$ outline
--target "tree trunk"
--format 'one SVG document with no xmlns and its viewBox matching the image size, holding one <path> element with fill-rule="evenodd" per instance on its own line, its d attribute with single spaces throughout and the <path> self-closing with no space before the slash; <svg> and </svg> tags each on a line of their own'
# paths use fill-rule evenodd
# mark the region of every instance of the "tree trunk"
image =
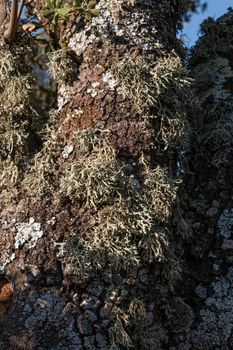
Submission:
<svg viewBox="0 0 233 350">
<path fill-rule="evenodd" d="M 183 324 L 176 309 L 176 305 L 193 314 L 180 298 L 172 298 L 170 292 L 181 273 L 180 259 L 182 243 L 189 230 L 179 207 L 178 192 L 181 181 L 181 162 L 177 163 L 181 150 L 187 149 L 189 141 L 189 121 L 193 106 L 193 97 L 179 57 L 179 45 L 176 39 L 176 32 L 181 12 L 178 1 L 115 1 L 99 1 L 97 6 L 99 13 L 90 21 L 85 21 L 83 16 L 74 17 L 65 24 L 59 21 L 52 36 L 56 47 L 60 44 L 69 48 L 55 51 L 50 56 L 49 66 L 51 74 L 58 84 L 58 109 L 50 112 L 48 123 L 31 109 L 27 65 L 23 62 L 27 40 L 24 35 L 13 48 L 2 43 L 1 53 L 7 60 L 0 64 L 2 139 L 1 170 L 1 211 L 0 246 L 2 279 L 0 299 L 1 313 L 0 349 L 129 349 L 162 349 L 168 347 L 169 327 L 189 328 L 193 322 Z M 38 12 L 43 9 L 42 1 L 31 3 Z M 44 24 L 49 29 L 49 21 Z M 23 40 L 25 46 L 20 50 Z"/>
<path fill-rule="evenodd" d="M 177 293 L 191 306 L 196 317 L 191 330 L 186 337 L 186 341 L 182 341 L 176 336 L 176 343 L 183 349 L 233 349 L 233 323 L 232 314 L 233 302 L 232 285 L 233 281 L 232 258 L 233 241 L 232 236 L 233 219 L 232 174 L 233 169 L 232 156 L 233 137 L 232 120 L 232 108 L 233 104 L 232 85 L 233 72 L 232 67 L 232 55 L 233 41 L 232 37 L 233 25 L 233 13 L 231 9 L 227 14 L 215 21 L 211 19 L 206 20 L 202 27 L 202 35 L 192 53 L 190 61 L 190 67 L 195 83 L 197 95 L 202 107 L 201 113 L 195 118 L 196 138 L 196 146 L 192 154 L 191 166 L 193 173 L 188 182 L 186 188 L 189 204 L 189 215 L 193 229 L 193 235 L 186 252 L 186 260 L 188 264 L 184 282 Z"/>
</svg>

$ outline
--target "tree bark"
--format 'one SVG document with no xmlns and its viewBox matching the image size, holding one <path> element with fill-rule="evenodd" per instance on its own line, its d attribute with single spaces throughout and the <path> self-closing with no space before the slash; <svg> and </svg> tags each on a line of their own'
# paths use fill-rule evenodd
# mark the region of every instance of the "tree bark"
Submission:
<svg viewBox="0 0 233 350">
<path fill-rule="evenodd" d="M 98 16 L 86 23 L 81 15 L 66 23 L 59 22 L 53 35 L 55 42 L 69 48 L 52 52 L 49 65 L 51 74 L 58 81 L 58 109 L 51 112 L 49 122 L 44 126 L 39 116 L 33 115 L 27 88 L 25 65 L 19 65 L 20 59 L 12 49 L 3 45 L 1 49 L 5 56 L 12 59 L 11 65 L 0 75 L 3 96 L 4 81 L 18 92 L 24 92 L 25 104 L 19 103 L 13 106 L 11 100 L 2 98 L 1 113 L 6 119 L 9 135 L 14 135 L 12 142 L 6 136 L 0 165 L 3 173 L 0 185 L 2 203 L 0 237 L 1 270 L 3 274 L 0 302 L 4 316 L 0 321 L 0 349 L 129 349 L 162 349 L 169 346 L 169 329 L 179 322 L 179 327 L 190 328 L 192 323 L 183 324 L 176 309 L 176 304 L 193 318 L 192 310 L 180 299 L 172 297 L 170 292 L 181 272 L 180 260 L 182 243 L 189 231 L 178 204 L 178 191 L 181 175 L 177 160 L 182 150 L 189 146 L 189 121 L 193 106 L 189 83 L 178 54 L 179 45 L 176 39 L 176 32 L 181 12 L 178 1 L 98 1 Z M 42 137 L 42 150 L 33 138 L 37 131 Z M 31 2 L 35 9 L 42 9 L 42 2 Z M 6 135 L 4 122 L 0 134 Z"/>
<path fill-rule="evenodd" d="M 196 317 L 191 330 L 185 337 L 186 341 L 181 341 L 177 335 L 175 342 L 180 349 L 232 349 L 233 324 L 232 319 L 232 220 L 232 100 L 232 34 L 233 15 L 232 10 L 217 20 L 209 19 L 202 24 L 202 34 L 197 44 L 192 51 L 190 62 L 190 67 L 194 81 L 198 98 L 201 104 L 202 110 L 194 119 L 196 140 L 196 145 L 191 155 L 191 167 L 193 174 L 187 182 L 186 188 L 188 199 L 189 217 L 192 223 L 193 234 L 185 253 L 187 266 L 185 281 L 177 292 L 191 306 Z"/>
</svg>

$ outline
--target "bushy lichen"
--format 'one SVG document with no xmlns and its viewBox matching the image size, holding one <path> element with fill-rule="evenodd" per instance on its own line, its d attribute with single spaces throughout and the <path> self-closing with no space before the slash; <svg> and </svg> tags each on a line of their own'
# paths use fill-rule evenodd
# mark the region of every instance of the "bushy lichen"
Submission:
<svg viewBox="0 0 233 350">
<path fill-rule="evenodd" d="M 60 255 L 67 264 L 67 268 L 84 277 L 94 273 L 98 268 L 101 272 L 105 267 L 115 270 L 122 269 L 130 273 L 131 269 L 145 262 L 149 264 L 157 262 L 168 262 L 170 258 L 174 258 L 170 245 L 171 239 L 170 231 L 163 228 L 163 223 L 168 222 L 172 214 L 172 208 L 175 202 L 178 183 L 169 177 L 168 173 L 158 166 L 155 170 L 150 168 L 144 156 L 140 160 L 139 164 L 141 168 L 139 180 L 126 173 L 124 163 L 118 160 L 116 155 L 105 134 L 89 130 L 79 134 L 79 142 L 76 141 L 76 148 L 84 150 L 83 156 L 71 163 L 61 180 L 57 194 L 59 198 L 65 196 L 71 200 L 97 212 L 92 214 L 92 218 L 84 235 L 74 231 L 65 244 L 60 245 Z M 137 180 L 137 186 L 134 185 Z"/>
<path fill-rule="evenodd" d="M 64 175 L 61 179 L 60 186 L 60 190 L 57 195 L 60 197 L 67 197 L 77 202 L 78 201 L 83 203 L 87 206 L 98 207 L 102 206 L 109 201 L 109 198 L 116 196 L 116 189 L 119 185 L 121 174 L 121 168 L 116 159 L 115 151 L 110 144 L 107 139 L 102 140 L 101 145 L 95 146 L 95 134 L 93 139 L 85 140 L 87 135 L 83 133 L 78 141 L 81 147 L 88 148 L 90 141 L 93 149 L 90 154 L 84 152 L 84 156 L 79 158 L 71 164 L 69 168 L 65 171 Z"/>
<path fill-rule="evenodd" d="M 148 311 L 142 297 L 141 298 L 133 297 L 129 304 L 127 308 L 122 309 L 117 305 L 113 308 L 112 313 L 112 323 L 110 327 L 109 332 L 111 344 L 110 349 L 113 350 L 120 350 L 123 346 L 127 349 L 134 348 L 135 343 L 140 349 L 151 350 L 162 350 L 168 339 L 165 328 L 160 323 L 158 320 L 155 324 L 153 324 L 154 318 L 153 312 L 149 312 L 152 319 L 151 322 L 148 318 Z"/>
<path fill-rule="evenodd" d="M 74 80 L 76 79 L 78 72 L 78 64 L 76 60 L 75 62 L 74 56 L 74 52 L 72 58 L 72 52 L 67 51 L 63 49 L 62 49 L 51 52 L 49 55 L 49 59 L 48 64 L 49 72 L 52 78 L 57 82 L 63 82 L 70 83 Z"/>
<path fill-rule="evenodd" d="M 43 148 L 39 153 L 37 153 L 34 159 L 34 163 L 30 170 L 25 177 L 23 181 L 23 185 L 25 189 L 30 197 L 34 198 L 34 202 L 39 199 L 46 194 L 48 196 L 52 196 L 56 188 L 54 183 L 55 175 L 58 169 L 58 159 L 62 151 L 62 145 L 53 127 L 48 127 L 46 134 L 46 138 L 44 143 Z"/>
<path fill-rule="evenodd" d="M 134 62 L 127 58 L 119 62 L 113 70 L 114 75 L 119 84 L 123 94 L 132 100 L 137 111 L 144 114 L 146 118 L 156 119 L 156 123 L 159 123 L 160 127 L 156 136 L 156 140 L 162 149 L 171 151 L 175 149 L 187 148 L 189 143 L 189 136 L 191 132 L 189 120 L 189 110 L 191 103 L 192 95 L 190 89 L 190 82 L 186 77 L 186 73 L 179 58 L 174 53 L 167 56 L 161 52 L 160 55 L 155 64 L 149 64 L 144 61 Z M 171 105 L 173 106 L 172 112 Z"/>
<path fill-rule="evenodd" d="M 19 180 L 22 167 L 23 167 L 25 158 L 28 152 L 27 149 L 28 127 L 29 123 L 29 115 L 33 115 L 29 100 L 31 91 L 30 84 L 32 79 L 29 73 L 30 68 L 26 69 L 22 57 L 22 50 L 17 45 L 13 46 L 9 46 L 0 38 L 0 47 L 2 59 L 0 65 L 0 151 L 0 166 L 1 172 L 0 183 L 0 187 L 2 203 L 7 202 L 15 197 L 17 193 L 17 181 Z M 24 50 L 29 52 L 26 45 Z"/>
</svg>

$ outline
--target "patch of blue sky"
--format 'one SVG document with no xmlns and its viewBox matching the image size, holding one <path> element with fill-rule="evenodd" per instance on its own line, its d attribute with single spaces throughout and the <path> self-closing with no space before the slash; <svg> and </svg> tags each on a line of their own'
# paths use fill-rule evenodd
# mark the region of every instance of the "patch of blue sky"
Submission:
<svg viewBox="0 0 233 350">
<path fill-rule="evenodd" d="M 233 7 L 233 0 L 210 0 L 208 1 L 207 2 L 207 8 L 203 13 L 193 14 L 192 14 L 190 22 L 185 24 L 185 25 L 183 29 L 179 34 L 180 38 L 181 36 L 185 42 L 185 47 L 189 48 L 194 45 L 197 40 L 199 36 L 200 25 L 203 21 L 209 17 L 216 19 L 222 15 L 227 12 L 228 7 Z M 202 1 L 205 2 L 207 1 Z"/>
</svg>

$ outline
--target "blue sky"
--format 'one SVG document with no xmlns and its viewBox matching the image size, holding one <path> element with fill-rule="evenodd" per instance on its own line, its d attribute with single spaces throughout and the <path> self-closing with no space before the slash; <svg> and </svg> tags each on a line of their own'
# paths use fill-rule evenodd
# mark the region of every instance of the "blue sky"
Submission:
<svg viewBox="0 0 233 350">
<path fill-rule="evenodd" d="M 182 32 L 182 36 L 185 35 L 185 42 L 187 47 L 190 48 L 196 41 L 198 37 L 199 26 L 205 18 L 212 17 L 215 19 L 222 15 L 226 12 L 229 7 L 233 7 L 233 0 L 210 0 L 206 2 L 208 3 L 208 5 L 207 10 L 202 13 L 198 14 L 193 14 L 191 20 L 185 27 Z"/>
</svg>

